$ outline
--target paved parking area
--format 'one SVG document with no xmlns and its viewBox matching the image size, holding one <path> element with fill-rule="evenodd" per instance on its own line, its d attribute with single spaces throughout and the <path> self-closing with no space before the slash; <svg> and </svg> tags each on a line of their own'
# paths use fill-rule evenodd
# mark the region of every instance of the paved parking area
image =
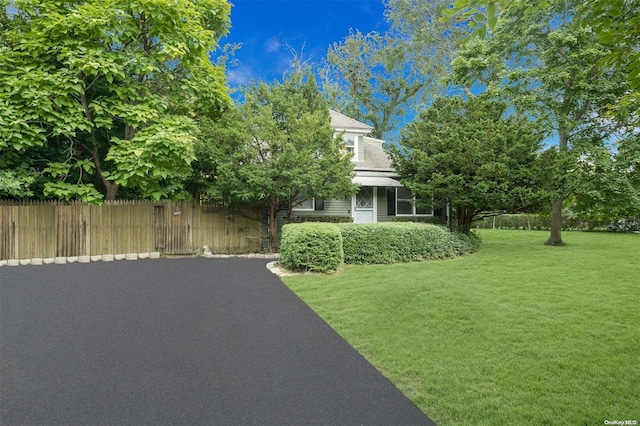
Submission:
<svg viewBox="0 0 640 426">
<path fill-rule="evenodd" d="M 0 425 L 286 425 L 427 425 L 433 423 L 266 268 L 264 259 L 214 259 L 184 258 L 169 259 L 0 268 Z"/>
</svg>

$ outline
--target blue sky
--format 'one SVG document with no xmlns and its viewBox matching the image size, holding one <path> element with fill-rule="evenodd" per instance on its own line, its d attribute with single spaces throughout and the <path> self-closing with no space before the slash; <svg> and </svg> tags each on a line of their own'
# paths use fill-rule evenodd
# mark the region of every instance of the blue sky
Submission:
<svg viewBox="0 0 640 426">
<path fill-rule="evenodd" d="M 280 79 L 288 67 L 292 57 L 287 45 L 299 52 L 303 48 L 304 57 L 316 61 L 323 60 L 330 44 L 343 40 L 349 33 L 350 28 L 365 33 L 373 30 L 384 32 L 388 25 L 384 17 L 384 6 L 381 0 L 231 0 L 233 5 L 231 15 L 232 26 L 229 35 L 223 39 L 222 43 L 241 43 L 242 47 L 234 54 L 237 64 L 228 68 L 227 72 L 230 87 L 234 87 L 251 82 L 253 78 L 268 81 Z"/>
</svg>

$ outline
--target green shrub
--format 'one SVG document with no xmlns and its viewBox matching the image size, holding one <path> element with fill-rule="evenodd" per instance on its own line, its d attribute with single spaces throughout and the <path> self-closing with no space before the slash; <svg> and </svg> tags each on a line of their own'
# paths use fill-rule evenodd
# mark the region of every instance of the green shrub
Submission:
<svg viewBox="0 0 640 426">
<path fill-rule="evenodd" d="M 332 272 L 341 266 L 344 261 L 342 236 L 337 226 L 332 224 L 307 222 L 299 224 L 288 224 L 283 226 L 280 250 L 280 263 L 289 270 L 296 271 Z"/>
<path fill-rule="evenodd" d="M 353 222 L 353 218 L 350 216 L 314 216 L 311 215 L 307 216 L 292 216 L 290 223 L 300 223 L 313 222 L 336 223 L 349 223 Z"/>
<path fill-rule="evenodd" d="M 486 218 L 474 223 L 473 227 L 477 229 L 511 229 L 534 230 L 550 230 L 551 219 L 549 215 L 535 214 L 505 214 Z M 562 230 L 567 231 L 582 231 L 605 230 L 610 222 L 609 220 L 589 221 L 583 219 L 571 212 L 565 211 L 563 214 L 563 222 Z"/>
<path fill-rule="evenodd" d="M 417 223 L 378 223 L 374 224 L 336 224 L 342 234 L 344 254 L 344 262 L 350 264 L 378 264 L 450 258 L 472 252 L 477 248 L 479 241 L 476 237 L 469 237 L 454 233 L 443 227 L 434 225 Z"/>
<path fill-rule="evenodd" d="M 446 216 L 392 216 L 392 222 L 410 222 L 427 223 L 439 225 L 446 225 L 447 221 Z"/>
<path fill-rule="evenodd" d="M 640 232 L 640 215 L 636 218 L 626 219 L 620 219 L 612 221 L 607 227 L 607 231 L 612 232 Z"/>
</svg>

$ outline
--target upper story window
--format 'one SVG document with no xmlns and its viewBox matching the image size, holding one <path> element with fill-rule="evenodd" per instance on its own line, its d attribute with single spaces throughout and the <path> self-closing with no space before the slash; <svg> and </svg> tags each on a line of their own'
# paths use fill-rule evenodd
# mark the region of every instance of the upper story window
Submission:
<svg viewBox="0 0 640 426">
<path fill-rule="evenodd" d="M 352 161 L 358 161 L 358 136 L 351 134 L 344 134 L 342 137 L 345 144 L 346 149 L 352 156 Z"/>
</svg>

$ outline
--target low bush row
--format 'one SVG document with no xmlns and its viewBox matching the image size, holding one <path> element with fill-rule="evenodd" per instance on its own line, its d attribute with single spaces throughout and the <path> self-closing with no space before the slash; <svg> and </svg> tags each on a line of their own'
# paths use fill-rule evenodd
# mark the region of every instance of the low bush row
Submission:
<svg viewBox="0 0 640 426">
<path fill-rule="evenodd" d="M 607 227 L 607 231 L 612 232 L 640 232 L 640 217 L 633 219 L 627 219 L 615 220 L 610 223 Z"/>
<path fill-rule="evenodd" d="M 551 220 L 550 215 L 532 214 L 505 214 L 500 216 L 489 217 L 474 223 L 474 227 L 478 229 L 512 229 L 535 230 L 550 230 Z M 585 220 L 572 213 L 563 213 L 563 231 L 597 231 L 624 232 L 634 232 L 640 230 L 640 218 L 633 219 L 613 220 Z"/>
<path fill-rule="evenodd" d="M 410 222 L 427 223 L 439 225 L 443 225 L 443 226 L 447 224 L 447 216 L 394 216 L 392 218 L 392 222 Z"/>
<path fill-rule="evenodd" d="M 412 223 L 401 223 L 349 224 L 338 225 L 342 235 L 345 263 L 352 264 L 379 264 L 450 258 L 472 252 L 476 247 L 470 237 L 454 233 L 443 227 L 428 224 Z"/>
<path fill-rule="evenodd" d="M 353 222 L 353 218 L 350 216 L 325 216 L 309 215 L 307 216 L 293 216 L 290 223 L 303 223 L 310 222 L 333 223 L 349 223 Z"/>
<path fill-rule="evenodd" d="M 456 257 L 475 251 L 479 244 L 479 240 L 475 235 L 469 236 L 453 233 L 444 227 L 428 224 L 413 223 L 339 224 L 304 223 L 284 225 L 282 235 L 280 261 L 287 269 L 298 271 L 307 271 L 328 272 L 336 270 L 343 262 L 349 264 L 384 264 Z"/>
<path fill-rule="evenodd" d="M 329 272 L 334 271 L 343 264 L 344 259 L 343 248 L 343 240 L 340 231 L 336 225 L 327 223 L 307 222 L 306 223 L 285 225 L 282 230 L 280 253 L 280 261 L 288 270 L 300 271 Z"/>
</svg>

